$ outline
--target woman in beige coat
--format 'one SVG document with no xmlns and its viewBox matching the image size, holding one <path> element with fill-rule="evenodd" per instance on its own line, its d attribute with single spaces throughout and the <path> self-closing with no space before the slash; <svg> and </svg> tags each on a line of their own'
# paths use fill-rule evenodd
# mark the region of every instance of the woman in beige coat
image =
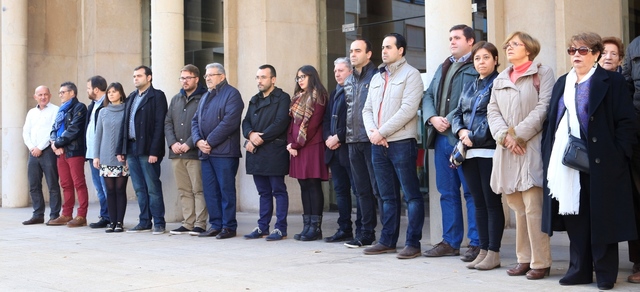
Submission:
<svg viewBox="0 0 640 292">
<path fill-rule="evenodd" d="M 516 214 L 516 251 L 518 265 L 506 271 L 509 276 L 525 275 L 530 280 L 540 279 L 549 274 L 551 261 L 549 236 L 541 231 L 541 224 L 543 197 L 543 174 L 541 150 L 542 127 L 545 120 L 551 92 L 555 81 L 553 71 L 548 66 L 532 65 L 534 59 L 540 51 L 540 43 L 525 32 L 514 32 L 507 39 L 503 46 L 511 66 L 502 71 L 494 81 L 492 94 L 488 106 L 488 121 L 491 132 L 498 145 L 493 157 L 493 166 L 490 184 L 494 193 L 506 195 L 507 204 Z"/>
</svg>

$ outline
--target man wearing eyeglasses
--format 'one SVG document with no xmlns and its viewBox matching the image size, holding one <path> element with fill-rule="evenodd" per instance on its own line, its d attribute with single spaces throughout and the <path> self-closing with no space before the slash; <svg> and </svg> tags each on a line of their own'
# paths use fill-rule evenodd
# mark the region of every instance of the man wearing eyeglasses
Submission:
<svg viewBox="0 0 640 292">
<path fill-rule="evenodd" d="M 461 256 L 461 260 L 467 262 L 473 261 L 480 251 L 478 235 L 475 222 L 475 207 L 472 196 L 466 185 L 461 168 L 454 169 L 450 168 L 449 157 L 457 140 L 456 134 L 451 131 L 451 121 L 464 85 L 476 79 L 478 75 L 475 69 L 471 56 L 471 49 L 475 42 L 474 32 L 471 27 L 463 24 L 451 27 L 449 40 L 451 55 L 438 67 L 428 89 L 423 95 L 422 106 L 423 122 L 427 131 L 427 140 L 425 145 L 434 150 L 434 161 L 436 172 L 436 184 L 438 191 L 441 195 L 440 202 L 442 215 L 443 241 L 423 253 L 428 257 L 455 256 L 460 254 L 459 250 L 464 234 L 464 225 L 462 213 L 462 202 L 460 192 L 460 187 L 462 184 L 467 211 L 467 222 L 468 228 L 467 235 L 470 241 L 468 250 Z"/>
<path fill-rule="evenodd" d="M 131 179 L 138 201 L 140 212 L 138 225 L 126 231 L 129 232 L 144 232 L 153 230 L 152 234 L 157 235 L 165 233 L 166 222 L 164 218 L 165 210 L 163 199 L 162 184 L 160 180 L 161 168 L 161 162 L 165 154 L 164 137 L 164 121 L 167 111 L 167 101 L 164 92 L 153 87 L 152 82 L 152 73 L 151 68 L 144 66 L 139 66 L 134 69 L 133 80 L 136 90 L 129 94 L 125 104 L 125 115 L 120 137 L 118 143 L 117 159 L 121 162 L 126 161 L 129 167 Z"/>
<path fill-rule="evenodd" d="M 206 230 L 208 215 L 202 187 L 201 164 L 198 158 L 198 150 L 195 146 L 191 133 L 191 121 L 194 115 L 201 97 L 208 89 L 199 83 L 200 70 L 195 66 L 189 63 L 181 69 L 179 80 L 182 88 L 171 100 L 164 123 L 164 130 L 175 179 L 178 189 L 178 193 L 182 209 L 183 221 L 180 227 L 169 232 L 173 234 L 187 234 L 198 235 Z"/>
<path fill-rule="evenodd" d="M 220 240 L 236 236 L 237 223 L 236 216 L 236 194 L 235 179 L 241 155 L 240 146 L 240 123 L 244 104 L 239 91 L 227 82 L 224 67 L 218 63 L 211 63 L 206 66 L 206 74 L 204 75 L 209 91 L 202 96 L 200 103 L 192 120 L 192 138 L 199 150 L 199 158 L 201 162 L 204 195 L 209 215 L 210 228 L 198 237 L 215 237 Z"/>
<path fill-rule="evenodd" d="M 243 134 L 246 139 L 244 146 L 246 150 L 246 173 L 252 175 L 259 195 L 259 214 L 258 225 L 251 233 L 243 236 L 248 239 L 254 239 L 266 236 L 266 241 L 277 241 L 287 237 L 287 218 L 289 202 L 288 194 L 284 178 L 289 172 L 289 154 L 286 148 L 287 144 L 287 130 L 290 122 L 289 111 L 291 99 L 289 94 L 275 86 L 276 78 L 276 71 L 273 66 L 266 64 L 259 67 L 255 78 L 259 92 L 250 99 L 247 112 L 242 123 Z M 273 212 L 274 198 L 276 203 L 276 222 L 273 230 L 269 233 L 269 227 Z"/>
<path fill-rule="evenodd" d="M 71 82 L 65 82 L 61 84 L 59 94 L 61 102 L 51 133 L 51 148 L 58 157 L 57 162 L 60 184 L 63 190 L 63 203 L 61 216 L 54 220 L 49 221 L 48 225 L 66 225 L 70 227 L 76 227 L 85 226 L 88 206 L 88 192 L 84 172 L 84 166 L 86 150 L 85 135 L 87 107 L 77 99 L 77 86 Z M 76 217 L 72 219 L 76 193 L 79 204 Z"/>
</svg>

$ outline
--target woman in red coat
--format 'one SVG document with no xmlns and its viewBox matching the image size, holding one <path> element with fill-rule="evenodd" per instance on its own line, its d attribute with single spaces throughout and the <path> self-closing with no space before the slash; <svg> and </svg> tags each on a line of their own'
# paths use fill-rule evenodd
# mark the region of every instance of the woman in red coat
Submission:
<svg viewBox="0 0 640 292">
<path fill-rule="evenodd" d="M 291 155 L 289 173 L 290 177 L 298 179 L 301 189 L 301 196 L 303 207 L 303 217 L 304 227 L 302 233 L 294 235 L 294 239 L 305 241 L 317 240 L 322 238 L 321 228 L 324 197 L 320 181 L 328 180 L 328 170 L 324 162 L 324 146 L 322 134 L 322 124 L 327 96 L 327 92 L 320 80 L 318 72 L 313 66 L 305 65 L 298 70 L 296 76 L 296 86 L 290 109 L 291 120 L 287 137 L 288 142 L 287 149 Z"/>
</svg>

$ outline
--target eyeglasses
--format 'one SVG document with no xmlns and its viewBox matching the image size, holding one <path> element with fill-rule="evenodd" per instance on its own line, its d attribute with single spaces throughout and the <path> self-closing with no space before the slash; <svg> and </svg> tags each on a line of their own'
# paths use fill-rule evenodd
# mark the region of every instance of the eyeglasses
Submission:
<svg viewBox="0 0 640 292">
<path fill-rule="evenodd" d="M 220 73 L 213 73 L 211 74 L 206 74 L 202 76 L 205 78 L 206 80 L 206 78 L 215 76 L 224 75 Z"/>
<path fill-rule="evenodd" d="M 187 76 L 185 77 L 181 77 L 180 76 L 179 81 L 183 82 L 186 81 L 190 81 L 195 78 L 198 78 L 194 76 Z"/>
<path fill-rule="evenodd" d="M 524 46 L 524 44 L 522 43 L 517 42 L 513 41 L 515 42 L 507 42 L 503 47 L 504 51 L 505 50 L 510 47 L 515 49 L 516 47 L 520 46 Z"/>
<path fill-rule="evenodd" d="M 59 90 L 59 95 L 62 95 L 68 92 L 71 92 L 71 90 L 61 90 L 60 92 Z"/>
<path fill-rule="evenodd" d="M 567 53 L 572 56 L 573 55 L 577 52 L 576 51 L 581 55 L 586 55 L 591 52 L 594 51 L 590 48 L 585 47 L 587 46 L 582 46 L 578 48 L 573 47 L 569 47 L 567 50 Z"/>
<path fill-rule="evenodd" d="M 301 75 L 296 77 L 295 76 L 295 81 L 298 82 L 305 80 L 307 77 L 307 75 Z"/>
</svg>

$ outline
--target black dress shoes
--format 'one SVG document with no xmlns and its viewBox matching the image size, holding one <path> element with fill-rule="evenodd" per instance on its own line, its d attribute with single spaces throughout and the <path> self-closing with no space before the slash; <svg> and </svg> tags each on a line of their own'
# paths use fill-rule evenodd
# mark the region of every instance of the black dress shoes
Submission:
<svg viewBox="0 0 640 292">
<path fill-rule="evenodd" d="M 235 230 L 231 230 L 227 228 L 223 228 L 221 232 L 218 233 L 216 237 L 218 239 L 224 239 L 231 238 L 236 236 L 236 232 Z"/>
<path fill-rule="evenodd" d="M 44 223 L 44 218 L 42 217 L 33 217 L 27 220 L 22 222 L 23 225 L 29 225 L 40 224 Z"/>
<path fill-rule="evenodd" d="M 349 240 L 353 239 L 353 233 L 351 232 L 347 232 L 340 230 L 338 230 L 335 234 L 329 237 L 325 237 L 324 240 L 326 242 L 334 242 L 349 241 Z"/>
<path fill-rule="evenodd" d="M 610 290 L 614 287 L 614 283 L 612 282 L 602 282 L 597 284 L 599 290 Z"/>
<path fill-rule="evenodd" d="M 221 231 L 217 229 L 216 229 L 211 228 L 206 231 L 199 234 L 198 237 L 214 237 L 218 235 Z"/>
</svg>

